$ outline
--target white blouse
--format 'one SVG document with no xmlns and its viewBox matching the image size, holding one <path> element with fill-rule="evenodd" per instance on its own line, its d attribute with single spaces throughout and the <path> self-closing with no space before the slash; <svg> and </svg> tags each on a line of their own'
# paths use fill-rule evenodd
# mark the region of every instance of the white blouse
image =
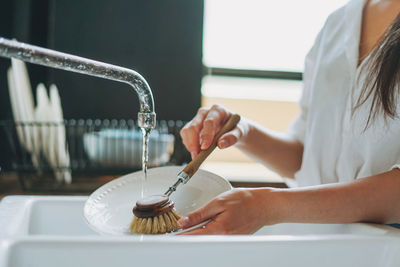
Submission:
<svg viewBox="0 0 400 267">
<path fill-rule="evenodd" d="M 305 64 L 303 93 L 300 100 L 301 114 L 292 124 L 289 132 L 304 144 L 303 160 L 301 168 L 295 175 L 298 186 L 303 186 L 350 181 L 388 171 L 400 164 L 400 120 L 396 119 L 385 122 L 382 116 L 378 116 L 371 126 L 364 131 L 369 112 L 371 98 L 352 115 L 352 107 L 359 97 L 365 73 L 360 73 L 360 67 L 364 64 L 365 60 L 357 68 L 362 15 L 365 0 L 351 0 L 347 5 L 339 9 L 330 15 L 306 58 Z"/>
</svg>

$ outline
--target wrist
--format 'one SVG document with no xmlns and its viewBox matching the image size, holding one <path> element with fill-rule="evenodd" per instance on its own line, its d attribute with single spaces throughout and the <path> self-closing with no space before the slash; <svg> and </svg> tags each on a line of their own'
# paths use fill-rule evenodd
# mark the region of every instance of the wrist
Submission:
<svg viewBox="0 0 400 267">
<path fill-rule="evenodd" d="M 259 203 L 260 207 L 260 215 L 265 225 L 271 225 L 286 222 L 289 220 L 287 214 L 289 214 L 288 209 L 290 204 L 287 197 L 286 190 L 282 189 L 272 188 L 258 188 L 254 189 L 253 193 L 256 199 L 256 203 Z"/>
</svg>

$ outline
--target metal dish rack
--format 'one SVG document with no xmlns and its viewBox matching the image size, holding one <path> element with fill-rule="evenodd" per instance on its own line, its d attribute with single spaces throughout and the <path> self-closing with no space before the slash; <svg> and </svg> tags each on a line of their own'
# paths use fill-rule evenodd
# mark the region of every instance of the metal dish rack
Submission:
<svg viewBox="0 0 400 267">
<path fill-rule="evenodd" d="M 81 119 L 70 119 L 60 123 L 17 122 L 9 121 L 0 121 L 0 130 L 4 132 L 11 151 L 11 164 L 9 168 L 1 171 L 17 173 L 21 188 L 25 191 L 34 192 L 90 192 L 102 184 L 116 177 L 141 169 L 141 137 L 139 142 L 139 135 L 140 131 L 135 120 Z M 179 131 L 186 124 L 182 121 L 159 121 L 150 138 L 149 149 L 149 168 L 170 165 L 182 165 L 190 160 L 190 155 L 183 146 Z M 65 127 L 66 148 L 69 154 L 69 162 L 67 166 L 51 164 L 44 154 L 35 147 L 28 148 L 21 141 L 21 135 L 31 132 L 35 129 L 53 129 L 59 127 Z M 66 171 L 72 174 L 72 184 L 57 181 L 55 173 Z M 156 156 L 162 154 L 162 158 Z M 32 160 L 35 154 L 36 159 Z"/>
</svg>

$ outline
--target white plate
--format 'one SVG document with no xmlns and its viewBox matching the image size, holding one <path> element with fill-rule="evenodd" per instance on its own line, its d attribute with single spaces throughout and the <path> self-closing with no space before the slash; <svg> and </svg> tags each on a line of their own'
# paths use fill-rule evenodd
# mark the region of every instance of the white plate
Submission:
<svg viewBox="0 0 400 267">
<path fill-rule="evenodd" d="M 34 122 L 34 105 L 31 87 L 27 70 L 24 62 L 13 58 L 11 61 L 13 66 L 9 68 L 7 75 L 8 75 L 8 83 L 13 114 L 14 121 L 19 122 Z M 31 155 L 32 162 L 37 170 L 39 167 L 39 136 L 38 129 L 36 126 L 20 125 L 17 129 L 19 140 L 21 144 Z"/>
<path fill-rule="evenodd" d="M 143 171 L 139 171 L 114 180 L 104 185 L 91 194 L 84 207 L 84 215 L 90 227 L 102 234 L 122 235 L 129 234 L 129 226 L 133 217 L 132 209 L 138 199 L 142 197 L 141 192 L 143 175 Z M 231 189 L 230 183 L 223 178 L 217 175 L 200 169 L 191 179 L 187 184 L 179 186 L 176 192 L 171 195 L 171 200 L 175 202 L 175 208 L 179 214 L 185 215 L 205 205 L 213 198 L 221 193 Z M 177 179 L 177 174 L 184 168 L 181 166 L 169 166 L 149 169 L 146 185 L 145 195 L 163 194 Z"/>
<path fill-rule="evenodd" d="M 71 173 L 69 169 L 70 167 L 70 159 L 69 154 L 66 143 L 66 131 L 64 123 L 63 114 L 62 110 L 60 97 L 56 85 L 52 84 L 50 87 L 50 107 L 52 111 L 53 122 L 57 123 L 57 127 L 52 127 L 55 144 L 54 145 L 51 152 L 56 160 L 54 163 L 54 169 L 56 177 L 59 182 L 63 181 L 69 185 L 72 181 Z M 57 170 L 57 167 L 62 167 L 63 170 Z"/>
</svg>

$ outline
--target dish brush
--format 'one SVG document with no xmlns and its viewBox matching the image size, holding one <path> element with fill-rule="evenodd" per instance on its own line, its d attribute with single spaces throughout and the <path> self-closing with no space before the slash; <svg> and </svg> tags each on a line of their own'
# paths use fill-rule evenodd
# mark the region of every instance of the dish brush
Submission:
<svg viewBox="0 0 400 267">
<path fill-rule="evenodd" d="M 204 161 L 212 152 L 217 146 L 218 139 L 224 134 L 234 129 L 240 120 L 240 116 L 236 114 L 232 114 L 228 120 L 219 132 L 215 136 L 209 148 L 200 152 L 177 176 L 177 181 L 162 195 L 154 195 L 143 198 L 137 201 L 133 209 L 134 218 L 131 223 L 130 228 L 131 233 L 142 234 L 162 234 L 171 232 L 179 229 L 178 220 L 181 218 L 174 208 L 174 202 L 169 199 L 169 197 L 177 188 L 181 183 L 186 184 L 192 176 L 196 173 L 200 166 Z"/>
</svg>

